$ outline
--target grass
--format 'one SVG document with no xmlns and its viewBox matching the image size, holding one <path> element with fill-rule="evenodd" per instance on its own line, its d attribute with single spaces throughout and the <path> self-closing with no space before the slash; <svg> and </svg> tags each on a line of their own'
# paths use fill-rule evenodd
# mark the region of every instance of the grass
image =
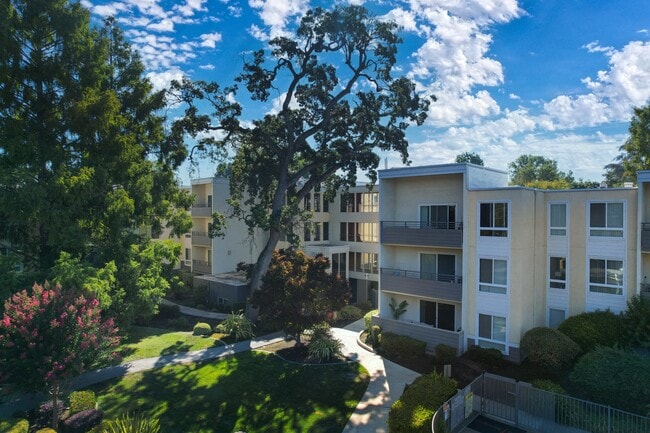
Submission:
<svg viewBox="0 0 650 433">
<path fill-rule="evenodd" d="M 316 433 L 341 432 L 365 390 L 369 380 L 368 372 L 357 363 L 346 363 L 322 366 L 313 366 L 288 363 L 273 355 L 261 352 L 245 352 L 216 361 L 190 365 L 170 366 L 134 374 L 92 387 L 98 396 L 99 408 L 105 411 L 108 418 L 118 417 L 125 413 L 146 412 L 147 416 L 160 418 L 161 433 L 186 432 L 202 433 L 244 431 L 248 433 L 263 432 L 290 432 L 307 431 Z"/>
<path fill-rule="evenodd" d="M 223 344 L 221 340 L 226 335 L 216 333 L 209 337 L 195 336 L 190 332 L 175 332 L 164 329 L 134 326 L 130 328 L 124 343 L 119 346 L 117 350 L 121 357 L 123 362 L 177 353 L 199 350 Z"/>
</svg>

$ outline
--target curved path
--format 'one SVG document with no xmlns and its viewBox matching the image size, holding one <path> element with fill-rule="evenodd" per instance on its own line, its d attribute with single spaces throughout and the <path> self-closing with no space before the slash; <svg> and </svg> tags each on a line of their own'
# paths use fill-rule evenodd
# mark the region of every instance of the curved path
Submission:
<svg viewBox="0 0 650 433">
<path fill-rule="evenodd" d="M 387 419 L 390 407 L 394 401 L 400 397 L 406 384 L 411 383 L 419 374 L 383 358 L 361 347 L 357 340 L 360 332 L 363 328 L 363 319 L 342 328 L 333 328 L 332 332 L 343 344 L 343 353 L 351 359 L 359 362 L 368 370 L 371 377 L 368 387 L 362 398 L 344 429 L 342 433 L 388 433 Z M 184 364 L 220 358 L 248 350 L 253 350 L 284 339 L 283 333 L 276 333 L 262 337 L 233 344 L 189 352 L 137 360 L 85 373 L 73 380 L 71 384 L 71 389 L 77 389 L 127 374 L 161 367 L 167 365 Z M 41 400 L 38 396 L 26 396 L 0 406 L 0 417 L 8 417 L 17 410 L 28 410 Z"/>
</svg>

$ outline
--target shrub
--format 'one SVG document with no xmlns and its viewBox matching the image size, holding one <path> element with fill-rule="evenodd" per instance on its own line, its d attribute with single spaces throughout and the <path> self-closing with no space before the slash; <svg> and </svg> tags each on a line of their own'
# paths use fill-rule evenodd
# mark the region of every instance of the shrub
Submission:
<svg viewBox="0 0 650 433">
<path fill-rule="evenodd" d="M 339 340 L 328 334 L 329 335 L 320 335 L 316 338 L 312 337 L 307 347 L 309 358 L 320 362 L 332 360 L 342 356 L 341 347 L 342 349 L 342 344 Z"/>
<path fill-rule="evenodd" d="M 443 377 L 437 373 L 432 373 L 417 378 L 412 384 L 407 387 L 401 397 L 391 407 L 388 419 L 389 433 L 431 433 L 431 421 L 434 413 L 442 404 L 456 393 L 457 384 L 455 380 Z"/>
<path fill-rule="evenodd" d="M 626 342 L 631 345 L 637 347 L 650 347 L 650 300 L 636 294 L 627 304 L 627 309 L 623 314 L 623 322 L 625 338 Z"/>
<path fill-rule="evenodd" d="M 374 346 L 379 344 L 380 336 L 382 330 L 380 326 L 378 325 L 372 325 L 369 332 L 368 333 L 367 342 L 373 346 L 374 348 Z"/>
<path fill-rule="evenodd" d="M 169 326 L 175 329 L 184 331 L 187 330 L 191 329 L 191 325 L 189 321 L 186 316 L 182 316 L 175 319 L 171 319 L 167 322 Z"/>
<path fill-rule="evenodd" d="M 96 397 L 94 392 L 89 390 L 85 390 L 83 391 L 76 391 L 71 393 L 69 397 L 69 408 L 71 415 L 88 409 L 96 409 Z"/>
<path fill-rule="evenodd" d="M 623 321 L 622 316 L 616 315 L 610 311 L 602 311 L 598 311 L 582 313 L 568 318 L 559 326 L 558 330 L 566 335 L 579 345 L 583 352 L 589 352 L 598 345 L 612 347 L 623 342 L 622 327 L 623 329 Z"/>
<path fill-rule="evenodd" d="M 426 347 L 426 343 L 408 336 L 400 335 L 388 332 L 380 333 L 380 340 L 379 349 L 381 353 L 389 358 L 413 357 L 424 356 Z"/>
<path fill-rule="evenodd" d="M 474 344 L 473 346 L 470 346 L 467 352 L 467 356 L 472 360 L 483 364 L 487 366 L 497 367 L 503 364 L 503 355 L 501 351 L 495 348 L 483 348 Z"/>
<path fill-rule="evenodd" d="M 650 400 L 650 358 L 638 354 L 633 352 L 605 347 L 599 347 L 580 358 L 570 375 L 570 379 L 584 393 L 586 397 L 600 403 L 645 415 L 650 408 L 646 406 Z"/>
<path fill-rule="evenodd" d="M 358 320 L 365 316 L 362 311 L 359 307 L 352 305 L 347 305 L 341 309 L 338 313 L 338 318 L 341 320 Z"/>
<path fill-rule="evenodd" d="M 448 364 L 452 364 L 456 357 L 457 353 L 456 348 L 443 344 L 438 344 L 435 348 L 435 356 L 438 362 L 445 365 Z"/>
<path fill-rule="evenodd" d="M 373 309 L 370 301 L 362 301 L 356 303 L 356 307 L 358 307 L 363 313 L 367 312 Z"/>
<path fill-rule="evenodd" d="M 32 419 L 35 424 L 42 426 L 46 426 L 51 424 L 52 418 L 52 414 L 54 405 L 52 400 L 41 403 L 37 409 L 36 409 Z M 65 406 L 62 400 L 57 400 L 57 414 L 62 414 L 64 410 Z"/>
<path fill-rule="evenodd" d="M 103 411 L 96 409 L 88 409 L 74 414 L 62 421 L 63 431 L 66 433 L 84 433 L 100 423 L 104 415 Z"/>
<path fill-rule="evenodd" d="M 212 328 L 208 323 L 202 322 L 197 322 L 193 328 L 193 335 L 202 336 L 207 336 L 212 334 Z"/>
<path fill-rule="evenodd" d="M 38 430 L 34 433 L 57 433 L 54 429 L 50 428 L 43 428 Z"/>
<path fill-rule="evenodd" d="M 369 333 L 372 326 L 372 316 L 378 314 L 378 310 L 372 310 L 370 311 L 364 315 L 364 329 Z"/>
<path fill-rule="evenodd" d="M 158 317 L 165 319 L 174 319 L 180 317 L 181 313 L 180 312 L 180 307 L 177 305 L 172 305 L 161 303 L 159 306 Z"/>
<path fill-rule="evenodd" d="M 569 365 L 576 357 L 580 352 L 580 347 L 566 335 L 555 329 L 546 327 L 538 327 L 528 330 L 521 339 L 520 348 L 522 353 L 533 363 L 538 365 L 555 369 Z"/>
<path fill-rule="evenodd" d="M 554 393 L 559 394 L 566 395 L 567 393 L 562 386 L 550 380 L 546 379 L 536 379 L 531 382 L 531 385 L 535 388 Z"/>
<path fill-rule="evenodd" d="M 243 311 L 239 311 L 238 313 L 231 313 L 222 322 L 215 326 L 215 331 L 226 334 L 234 337 L 236 341 L 248 339 L 252 338 L 254 335 L 253 330 L 254 324 L 245 316 Z"/>
<path fill-rule="evenodd" d="M 29 429 L 29 422 L 25 419 L 14 419 L 6 420 L 0 419 L 0 432 L 7 433 L 28 433 Z"/>
<path fill-rule="evenodd" d="M 126 414 L 120 418 L 108 421 L 102 424 L 102 428 L 96 432 L 99 433 L 157 433 L 160 431 L 160 427 L 158 419 L 147 417 L 140 414 L 136 414 L 133 416 Z"/>
</svg>

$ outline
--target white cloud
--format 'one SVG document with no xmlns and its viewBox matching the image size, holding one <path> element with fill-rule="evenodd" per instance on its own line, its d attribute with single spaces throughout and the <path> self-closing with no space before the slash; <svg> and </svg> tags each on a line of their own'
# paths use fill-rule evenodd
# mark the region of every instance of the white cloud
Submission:
<svg viewBox="0 0 650 433">
<path fill-rule="evenodd" d="M 174 24 L 172 20 L 170 19 L 164 19 L 160 21 L 159 22 L 147 25 L 146 28 L 150 30 L 161 32 L 173 32 L 174 30 Z"/>
<path fill-rule="evenodd" d="M 514 100 L 521 100 L 521 97 L 516 94 L 512 93 L 511 93 L 508 95 L 509 99 Z"/>
<path fill-rule="evenodd" d="M 223 39 L 221 34 L 217 32 L 213 32 L 213 33 L 204 34 L 200 35 L 201 43 L 200 41 L 200 46 L 210 48 L 215 48 L 217 42 L 219 42 Z"/>
<path fill-rule="evenodd" d="M 214 70 L 215 68 L 216 67 L 212 64 L 207 64 L 203 65 L 200 65 L 199 68 L 205 70 Z"/>
<path fill-rule="evenodd" d="M 159 72 L 150 72 L 146 74 L 146 76 L 152 84 L 155 90 L 159 90 L 164 89 L 168 87 L 172 80 L 176 80 L 181 81 L 185 73 L 179 69 L 170 69 L 165 71 Z"/>
<path fill-rule="evenodd" d="M 102 17 L 115 16 L 122 12 L 130 12 L 130 6 L 122 2 L 113 2 L 103 5 L 98 5 L 94 6 L 90 4 L 86 6 L 94 13 Z"/>
<path fill-rule="evenodd" d="M 393 22 L 399 26 L 405 31 L 418 32 L 418 25 L 415 18 L 416 18 L 414 13 L 410 11 L 405 10 L 400 7 L 393 9 L 386 14 L 379 18 L 383 21 Z"/>
<path fill-rule="evenodd" d="M 260 41 L 265 42 L 269 40 L 270 36 L 262 29 L 256 25 L 252 24 L 247 30 L 250 35 L 256 39 Z"/>
<path fill-rule="evenodd" d="M 186 0 L 184 5 L 176 5 L 173 9 L 181 13 L 184 17 L 189 17 L 193 16 L 196 12 L 203 11 L 207 11 L 207 9 L 203 6 L 207 0 Z"/>
<path fill-rule="evenodd" d="M 259 9 L 259 15 L 265 25 L 271 28 L 269 35 L 272 38 L 279 36 L 285 36 L 289 34 L 286 29 L 289 22 L 292 17 L 301 16 L 305 14 L 309 8 L 309 0 L 249 0 L 249 6 L 254 9 Z"/>
</svg>

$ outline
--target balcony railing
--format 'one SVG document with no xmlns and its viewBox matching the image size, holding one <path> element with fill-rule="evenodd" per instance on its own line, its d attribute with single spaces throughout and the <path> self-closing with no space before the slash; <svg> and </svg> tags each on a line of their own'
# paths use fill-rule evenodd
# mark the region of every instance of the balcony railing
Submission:
<svg viewBox="0 0 650 433">
<path fill-rule="evenodd" d="M 211 216 L 212 212 L 212 207 L 205 203 L 199 203 L 197 204 L 193 204 L 191 210 L 191 215 L 194 217 L 207 217 Z"/>
<path fill-rule="evenodd" d="M 200 260 L 192 260 L 192 263 L 193 271 L 199 273 L 209 274 L 212 272 L 211 265 L 209 262 Z"/>
<path fill-rule="evenodd" d="M 207 232 L 196 231 L 192 231 L 192 244 L 195 245 L 205 246 L 210 247 L 212 244 L 212 239 L 210 239 Z"/>
<path fill-rule="evenodd" d="M 641 226 L 641 251 L 646 252 L 650 252 L 650 223 L 642 223 Z"/>
<path fill-rule="evenodd" d="M 408 245 L 417 246 L 432 246 L 462 248 L 462 222 L 431 222 L 409 221 L 381 221 L 381 243 L 388 244 Z"/>
<path fill-rule="evenodd" d="M 409 295 L 441 299 L 458 302 L 462 301 L 462 276 L 458 275 L 438 274 L 431 273 L 388 268 L 381 268 L 381 287 L 383 291 L 398 293 Z"/>
</svg>

